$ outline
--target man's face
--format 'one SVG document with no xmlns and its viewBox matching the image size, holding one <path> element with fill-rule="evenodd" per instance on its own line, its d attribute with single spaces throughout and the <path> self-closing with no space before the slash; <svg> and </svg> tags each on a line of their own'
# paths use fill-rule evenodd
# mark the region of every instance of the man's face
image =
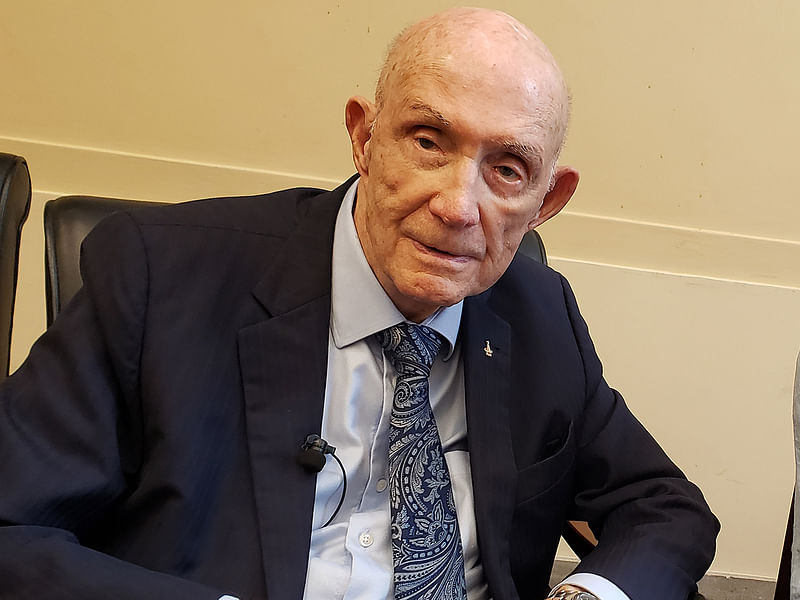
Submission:
<svg viewBox="0 0 800 600">
<path fill-rule="evenodd" d="M 558 147 L 552 94 L 534 81 L 510 81 L 500 73 L 494 81 L 443 68 L 434 75 L 427 72 L 388 86 L 384 104 L 364 144 L 360 162 L 354 138 L 355 159 L 361 175 L 354 221 L 369 265 L 391 299 L 407 318 L 420 321 L 440 307 L 450 305 L 490 287 L 504 273 L 525 233 L 554 213 L 548 206 L 540 213 L 553 173 Z M 352 99 L 348 105 L 348 126 L 362 114 L 368 129 L 372 107 L 362 99 Z"/>
</svg>

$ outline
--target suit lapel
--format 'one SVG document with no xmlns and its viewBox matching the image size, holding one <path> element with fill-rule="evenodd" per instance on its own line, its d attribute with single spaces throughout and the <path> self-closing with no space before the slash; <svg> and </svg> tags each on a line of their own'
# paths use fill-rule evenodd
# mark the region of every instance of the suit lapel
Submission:
<svg viewBox="0 0 800 600">
<path fill-rule="evenodd" d="M 331 257 L 335 217 L 350 181 L 336 190 L 313 199 L 308 210 L 254 291 L 254 296 L 266 311 L 265 320 L 246 327 L 239 332 L 240 365 L 244 390 L 248 441 L 266 585 L 269 598 L 302 598 L 309 548 L 316 476 L 305 471 L 296 461 L 296 455 L 307 434 L 320 432 L 324 402 L 330 305 Z"/>
<path fill-rule="evenodd" d="M 511 333 L 509 324 L 490 307 L 491 290 L 465 301 L 461 332 L 462 354 L 464 362 L 467 427 L 475 506 L 475 513 L 483 567 L 493 595 L 497 600 L 516 597 L 510 571 L 508 540 L 514 501 L 514 493 L 500 493 L 500 490 L 515 490 L 516 482 L 509 418 Z"/>
</svg>

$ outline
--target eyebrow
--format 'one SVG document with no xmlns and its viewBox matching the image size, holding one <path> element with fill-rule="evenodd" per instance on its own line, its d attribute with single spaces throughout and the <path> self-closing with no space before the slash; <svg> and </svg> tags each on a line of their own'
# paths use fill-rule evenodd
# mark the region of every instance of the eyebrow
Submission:
<svg viewBox="0 0 800 600">
<path fill-rule="evenodd" d="M 503 147 L 506 152 L 517 155 L 531 164 L 536 165 L 540 165 L 542 161 L 541 158 L 541 153 L 535 146 L 517 141 L 513 140 L 500 140 L 499 145 Z"/>
<path fill-rule="evenodd" d="M 437 122 L 444 127 L 449 127 L 453 125 L 442 113 L 429 105 L 419 101 L 415 101 L 410 104 L 410 109 L 416 112 L 422 113 L 422 115 L 429 119 Z"/>
</svg>

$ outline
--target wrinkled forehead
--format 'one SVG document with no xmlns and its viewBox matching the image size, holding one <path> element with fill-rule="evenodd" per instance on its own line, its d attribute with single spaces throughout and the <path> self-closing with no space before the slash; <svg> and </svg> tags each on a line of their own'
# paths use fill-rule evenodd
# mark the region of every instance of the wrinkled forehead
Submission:
<svg viewBox="0 0 800 600">
<path fill-rule="evenodd" d="M 535 138 L 538 143 L 557 154 L 564 135 L 567 108 L 565 95 L 562 91 L 560 73 L 553 70 L 548 62 L 531 58 L 530 53 L 522 53 L 510 46 L 500 48 L 487 44 L 482 48 L 478 44 L 469 47 L 461 46 L 442 47 L 440 52 L 420 51 L 416 48 L 403 62 L 398 62 L 390 77 L 386 80 L 384 106 L 390 113 L 397 115 L 414 107 L 425 106 L 441 112 L 441 121 L 448 121 L 458 117 L 470 119 L 472 123 L 460 123 L 464 126 L 483 126 L 498 131 L 506 130 Z"/>
<path fill-rule="evenodd" d="M 455 25 L 437 20 L 429 25 L 422 24 L 399 39 L 389 56 L 379 87 L 379 108 L 385 102 L 394 105 L 394 109 L 419 101 L 420 90 L 437 90 L 465 103 L 473 102 L 490 111 L 495 119 L 517 121 L 551 133 L 559 148 L 566 128 L 568 97 L 560 70 L 544 44 L 526 28 L 506 15 L 470 26 L 462 23 Z"/>
</svg>

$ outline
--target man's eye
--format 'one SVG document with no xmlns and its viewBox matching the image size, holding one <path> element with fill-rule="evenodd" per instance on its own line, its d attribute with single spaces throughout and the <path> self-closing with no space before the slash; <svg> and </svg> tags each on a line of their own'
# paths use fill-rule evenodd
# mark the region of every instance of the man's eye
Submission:
<svg viewBox="0 0 800 600">
<path fill-rule="evenodd" d="M 495 168 L 498 174 L 505 179 L 510 180 L 515 180 L 519 179 L 519 175 L 516 170 L 508 166 L 500 165 Z"/>
<path fill-rule="evenodd" d="M 431 150 L 435 148 L 436 144 L 431 140 L 427 138 L 421 137 L 417 137 L 417 141 L 420 147 L 426 150 Z"/>
</svg>

